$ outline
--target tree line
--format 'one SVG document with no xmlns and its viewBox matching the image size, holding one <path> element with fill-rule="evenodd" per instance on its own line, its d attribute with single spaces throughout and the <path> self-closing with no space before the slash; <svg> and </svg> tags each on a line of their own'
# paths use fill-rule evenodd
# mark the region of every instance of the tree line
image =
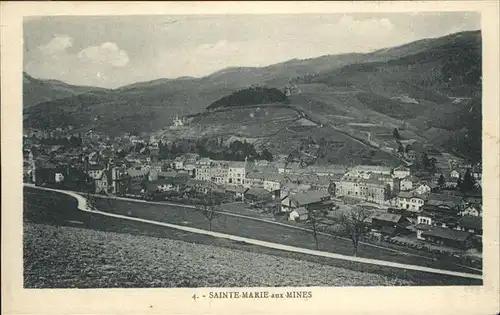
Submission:
<svg viewBox="0 0 500 315">
<path fill-rule="evenodd" d="M 209 110 L 219 108 L 245 106 L 262 104 L 279 103 L 288 103 L 289 101 L 287 96 L 283 92 L 278 89 L 274 88 L 269 88 L 265 86 L 259 86 L 255 87 L 251 87 L 246 89 L 240 90 L 222 98 L 210 104 L 207 108 Z"/>
</svg>

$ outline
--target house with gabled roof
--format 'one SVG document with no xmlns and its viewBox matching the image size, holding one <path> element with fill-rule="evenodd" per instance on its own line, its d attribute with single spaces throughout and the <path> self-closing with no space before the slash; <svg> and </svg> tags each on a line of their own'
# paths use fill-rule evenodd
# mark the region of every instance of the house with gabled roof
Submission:
<svg viewBox="0 0 500 315">
<path fill-rule="evenodd" d="M 482 217 L 481 205 L 479 204 L 470 203 L 461 213 L 460 211 L 460 215 L 465 216 L 471 216 Z"/>
<path fill-rule="evenodd" d="M 432 189 L 430 185 L 426 184 L 419 184 L 413 191 L 413 192 L 419 195 L 426 195 L 431 193 Z"/>
<path fill-rule="evenodd" d="M 419 212 L 421 211 L 421 207 L 424 205 L 425 201 L 423 198 L 418 195 L 411 192 L 407 192 L 403 191 L 398 194 L 398 196 L 396 200 L 398 208 L 403 210 L 415 212 Z"/>
<path fill-rule="evenodd" d="M 281 207 L 282 211 L 290 212 L 298 208 L 303 207 L 309 210 L 329 210 L 333 206 L 333 202 L 331 199 L 331 195 L 327 192 L 321 191 L 311 190 L 305 192 L 292 194 L 285 197 L 281 199 Z"/>
<path fill-rule="evenodd" d="M 406 233 L 406 227 L 411 223 L 407 218 L 400 214 L 383 213 L 377 212 L 370 216 L 372 232 L 379 233 L 383 235 L 390 236 L 394 236 L 402 233 Z"/>
<path fill-rule="evenodd" d="M 262 188 L 255 187 L 247 189 L 244 193 L 244 199 L 252 202 L 258 202 L 271 201 L 272 199 L 272 194 L 268 191 L 263 188 Z"/>
<path fill-rule="evenodd" d="M 417 229 L 421 231 L 420 238 L 429 242 L 442 245 L 463 249 L 467 249 L 471 247 L 472 241 L 472 234 L 464 231 L 452 229 L 446 227 L 436 226 L 419 226 Z"/>
<path fill-rule="evenodd" d="M 400 190 L 403 191 L 410 191 L 415 188 L 415 187 L 420 181 L 419 179 L 414 176 L 412 176 L 410 175 L 400 180 Z"/>
<path fill-rule="evenodd" d="M 231 195 L 235 200 L 244 201 L 244 196 L 245 192 L 250 188 L 247 188 L 243 186 L 229 186 L 225 188 L 225 192 Z"/>
<path fill-rule="evenodd" d="M 395 178 L 402 179 L 407 177 L 411 175 L 411 172 L 409 168 L 402 165 L 400 165 L 393 170 L 393 175 Z"/>
</svg>

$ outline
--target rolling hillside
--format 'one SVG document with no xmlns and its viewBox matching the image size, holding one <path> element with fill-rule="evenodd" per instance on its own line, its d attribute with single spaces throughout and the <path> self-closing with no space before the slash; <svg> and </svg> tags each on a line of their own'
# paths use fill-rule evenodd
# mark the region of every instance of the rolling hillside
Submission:
<svg viewBox="0 0 500 315">
<path fill-rule="evenodd" d="M 315 118 L 335 130 L 380 147 L 395 147 L 391 133 L 393 128 L 399 128 L 407 137 L 437 145 L 447 150 L 476 159 L 480 158 L 481 112 L 481 31 L 474 31 L 454 34 L 434 39 L 426 39 L 400 46 L 380 50 L 367 54 L 349 54 L 321 57 L 304 60 L 293 60 L 261 68 L 242 67 L 225 69 L 202 78 L 161 79 L 148 82 L 141 82 L 114 90 L 98 91 L 45 102 L 31 108 L 25 108 L 25 126 L 43 128 L 71 124 L 84 129 L 90 128 L 115 133 L 130 131 L 154 131 L 166 127 L 176 115 L 187 115 L 201 112 L 209 105 L 240 90 L 256 85 L 283 90 L 284 86 L 291 81 L 298 86 L 300 91 L 289 96 L 290 106 Z"/>
<path fill-rule="evenodd" d="M 102 88 L 83 86 L 78 86 L 72 85 L 56 80 L 45 80 L 33 78 L 28 73 L 23 73 L 23 106 L 25 109 L 43 102 L 70 97 L 91 91 L 105 91 L 106 89 Z"/>
</svg>

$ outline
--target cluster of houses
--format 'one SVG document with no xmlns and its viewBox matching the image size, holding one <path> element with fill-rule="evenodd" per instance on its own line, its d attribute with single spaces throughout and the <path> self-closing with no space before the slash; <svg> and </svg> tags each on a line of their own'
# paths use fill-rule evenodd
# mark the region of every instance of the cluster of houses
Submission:
<svg viewBox="0 0 500 315">
<path fill-rule="evenodd" d="M 275 161 L 227 161 L 210 159 L 194 154 L 185 154 L 174 159 L 158 161 L 155 157 L 155 145 L 148 146 L 149 157 L 134 151 L 118 158 L 116 148 L 104 145 L 91 150 L 59 152 L 57 146 L 47 149 L 42 153 L 31 150 L 26 156 L 25 165 L 29 179 L 36 183 L 46 182 L 63 183 L 69 173 L 59 166 L 47 162 L 47 156 L 62 155 L 66 165 L 78 165 L 92 182 L 93 193 L 141 196 L 145 194 L 197 192 L 203 194 L 225 194 L 234 200 L 245 201 L 254 204 L 273 204 L 282 212 L 286 212 L 290 220 L 307 220 L 310 210 L 330 211 L 340 199 L 369 204 L 380 210 L 372 218 L 373 231 L 382 235 L 392 236 L 402 233 L 414 233 L 417 239 L 466 248 L 472 240 L 480 239 L 482 210 L 480 195 L 474 200 L 460 196 L 445 195 L 437 184 L 441 174 L 428 177 L 416 176 L 406 166 L 392 167 L 372 165 L 360 165 L 349 167 L 341 165 L 307 166 L 278 157 Z M 463 166 L 454 164 L 452 169 L 444 174 L 451 184 L 465 172 Z M 133 144 L 144 141 L 135 136 L 128 136 L 127 142 Z M 481 177 L 480 168 L 473 168 L 472 173 L 474 178 L 479 181 Z M 87 138 L 93 142 L 91 133 Z M 54 154 L 47 152 L 56 149 Z"/>
</svg>

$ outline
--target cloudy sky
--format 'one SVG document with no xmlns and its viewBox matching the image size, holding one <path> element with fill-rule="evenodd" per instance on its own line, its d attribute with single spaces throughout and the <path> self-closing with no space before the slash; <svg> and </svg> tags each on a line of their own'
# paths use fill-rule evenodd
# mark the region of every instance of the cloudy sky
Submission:
<svg viewBox="0 0 500 315">
<path fill-rule="evenodd" d="M 24 70 L 34 77 L 56 79 L 73 84 L 114 88 L 139 81 L 186 76 L 203 76 L 224 68 L 235 66 L 263 66 L 295 58 L 304 59 L 329 54 L 356 52 L 365 52 L 406 43 L 423 38 L 436 37 L 460 31 L 480 29 L 480 18 L 477 13 L 454 13 L 411 14 L 405 13 L 377 14 L 279 15 L 244 15 L 138 16 L 34 17 L 24 20 Z"/>
</svg>

